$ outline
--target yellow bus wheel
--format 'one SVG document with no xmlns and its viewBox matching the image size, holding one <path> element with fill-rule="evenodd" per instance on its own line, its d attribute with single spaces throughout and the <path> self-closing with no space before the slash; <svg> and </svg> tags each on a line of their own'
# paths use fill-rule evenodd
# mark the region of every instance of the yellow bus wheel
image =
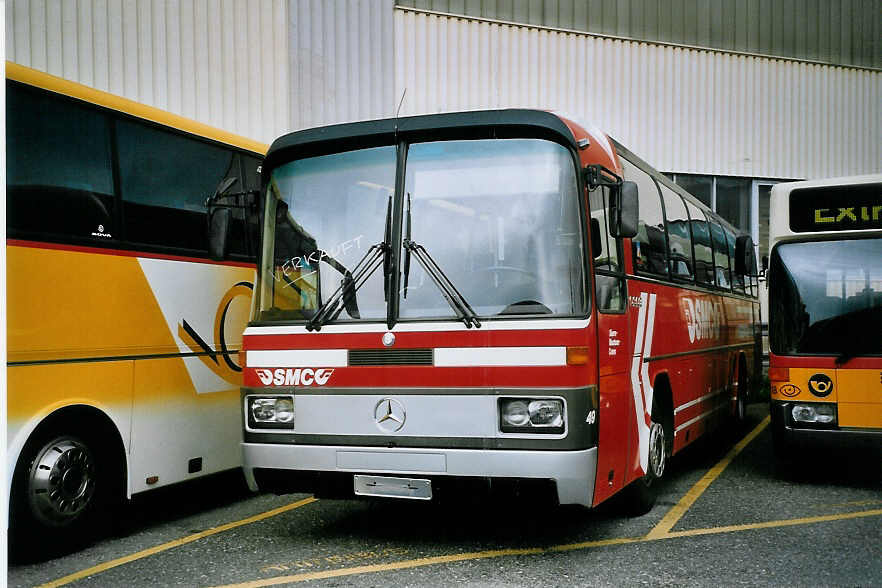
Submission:
<svg viewBox="0 0 882 588">
<path fill-rule="evenodd" d="M 27 483 L 28 500 L 33 515 L 43 524 L 51 526 L 64 526 L 73 522 L 87 510 L 93 500 L 97 481 L 96 458 L 86 444 L 74 437 L 61 437 L 52 440 L 39 449 L 29 471 Z"/>
<path fill-rule="evenodd" d="M 83 435 L 65 434 L 55 430 L 36 435 L 25 446 L 15 470 L 11 500 L 10 532 L 12 553 L 16 556 L 51 555 L 58 551 L 79 547 L 92 539 L 101 526 L 97 524 L 104 511 L 102 504 L 109 495 L 107 472 L 108 463 L 96 442 Z"/>
</svg>

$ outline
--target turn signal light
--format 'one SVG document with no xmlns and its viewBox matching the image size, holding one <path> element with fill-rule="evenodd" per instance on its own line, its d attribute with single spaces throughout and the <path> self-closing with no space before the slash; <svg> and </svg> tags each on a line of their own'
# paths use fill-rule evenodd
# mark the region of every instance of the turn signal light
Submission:
<svg viewBox="0 0 882 588">
<path fill-rule="evenodd" d="M 567 347 L 566 354 L 567 365 L 587 365 L 589 358 L 588 347 Z"/>
<path fill-rule="evenodd" d="M 768 375 L 770 381 L 789 381 L 789 368 L 785 367 L 770 367 Z"/>
</svg>

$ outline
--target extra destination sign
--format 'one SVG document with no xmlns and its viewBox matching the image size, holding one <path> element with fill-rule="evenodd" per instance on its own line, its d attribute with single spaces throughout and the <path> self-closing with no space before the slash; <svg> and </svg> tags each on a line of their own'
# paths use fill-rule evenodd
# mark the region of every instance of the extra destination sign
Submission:
<svg viewBox="0 0 882 588">
<path fill-rule="evenodd" d="M 838 231 L 848 231 L 874 229 L 882 229 L 882 183 L 842 186 L 828 186 L 798 189 L 791 192 L 789 201 L 790 229 L 795 232 Z"/>
</svg>

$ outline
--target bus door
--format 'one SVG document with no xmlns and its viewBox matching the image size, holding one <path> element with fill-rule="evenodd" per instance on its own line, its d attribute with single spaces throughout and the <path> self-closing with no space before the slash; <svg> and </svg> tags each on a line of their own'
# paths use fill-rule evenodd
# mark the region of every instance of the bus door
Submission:
<svg viewBox="0 0 882 588">
<path fill-rule="evenodd" d="M 626 312 L 626 302 L 621 238 L 616 239 L 609 234 L 608 209 L 609 188 L 603 187 L 592 191 L 589 197 L 591 213 L 590 228 L 592 237 L 593 271 L 597 330 L 596 350 L 598 362 L 599 405 L 598 424 L 598 458 L 595 484 L 594 505 L 598 504 L 622 487 L 625 479 L 630 427 L 622 426 L 627 422 L 632 411 L 628 372 L 631 359 L 627 350 L 628 316 Z"/>
</svg>

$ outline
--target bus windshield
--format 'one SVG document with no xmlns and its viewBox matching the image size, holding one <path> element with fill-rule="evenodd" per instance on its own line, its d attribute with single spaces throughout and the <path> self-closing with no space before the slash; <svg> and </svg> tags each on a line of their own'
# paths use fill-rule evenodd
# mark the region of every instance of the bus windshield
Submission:
<svg viewBox="0 0 882 588">
<path fill-rule="evenodd" d="M 882 244 L 880 238 L 781 244 L 772 252 L 770 271 L 776 278 L 771 282 L 770 349 L 777 354 L 812 354 L 835 355 L 844 359 L 857 356 L 882 354 Z"/>
<path fill-rule="evenodd" d="M 501 139 L 415 143 L 408 145 L 403 190 L 396 194 L 396 147 L 388 146 L 295 160 L 273 169 L 268 185 L 264 247 L 256 320 L 309 321 L 339 289 L 344 300 L 325 322 L 358 320 L 385 321 L 391 296 L 387 291 L 394 280 L 385 279 L 393 253 L 400 262 L 397 288 L 400 320 L 462 318 L 451 298 L 459 298 L 441 282 L 452 284 L 470 312 L 480 317 L 538 315 L 576 316 L 586 314 L 584 242 L 575 165 L 571 152 L 559 144 L 539 139 Z M 343 287 L 348 274 L 361 264 L 375 262 L 371 272 Z M 401 239 L 391 243 L 392 227 L 399 223 Z M 382 263 L 377 261 L 376 250 L 384 250 Z"/>
</svg>

